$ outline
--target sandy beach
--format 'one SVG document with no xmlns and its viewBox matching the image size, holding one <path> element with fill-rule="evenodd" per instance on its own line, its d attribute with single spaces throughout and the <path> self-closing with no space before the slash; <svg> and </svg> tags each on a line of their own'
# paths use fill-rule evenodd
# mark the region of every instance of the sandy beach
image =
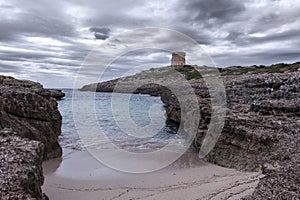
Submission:
<svg viewBox="0 0 300 200">
<path fill-rule="evenodd" d="M 85 199 L 101 199 L 105 200 L 110 199 L 186 199 L 238 199 L 251 194 L 258 183 L 258 180 L 261 175 L 260 173 L 247 173 L 222 167 L 201 161 L 195 158 L 196 154 L 190 153 L 183 156 L 173 164 L 159 171 L 143 174 L 129 174 L 116 171 L 105 166 L 95 159 L 86 151 L 77 151 L 65 149 L 62 159 L 56 159 L 45 162 L 44 167 L 45 182 L 43 188 L 43 190 L 48 197 L 53 200 L 72 199 L 76 200 Z"/>
</svg>

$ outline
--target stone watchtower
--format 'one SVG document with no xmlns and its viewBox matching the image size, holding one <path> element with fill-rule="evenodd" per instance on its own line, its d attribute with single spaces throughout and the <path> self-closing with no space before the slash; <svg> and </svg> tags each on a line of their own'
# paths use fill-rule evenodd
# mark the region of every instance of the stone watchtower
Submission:
<svg viewBox="0 0 300 200">
<path fill-rule="evenodd" d="M 171 65 L 174 66 L 181 66 L 185 65 L 185 59 L 186 53 L 184 52 L 175 52 L 171 54 L 173 55 L 172 56 Z"/>
</svg>

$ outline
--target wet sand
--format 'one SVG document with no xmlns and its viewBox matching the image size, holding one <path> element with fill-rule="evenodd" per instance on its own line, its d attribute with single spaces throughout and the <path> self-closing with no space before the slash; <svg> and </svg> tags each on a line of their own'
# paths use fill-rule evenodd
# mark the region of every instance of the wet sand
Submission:
<svg viewBox="0 0 300 200">
<path fill-rule="evenodd" d="M 135 199 L 162 199 L 167 200 L 182 199 L 186 200 L 193 199 L 238 199 L 251 194 L 258 183 L 258 179 L 261 177 L 261 173 L 248 173 L 242 172 L 232 169 L 225 168 L 202 161 L 196 158 L 196 154 L 192 153 L 186 154 L 170 166 L 155 172 L 140 174 L 132 174 L 119 172 L 105 166 L 95 159 L 86 151 L 77 151 L 64 149 L 64 153 L 62 158 L 48 161 L 44 163 L 44 169 L 45 181 L 43 190 L 51 200 L 59 200 L 68 199 L 79 200 L 83 199 L 96 200 L 102 199 L 105 200 L 120 199 L 124 200 Z"/>
</svg>

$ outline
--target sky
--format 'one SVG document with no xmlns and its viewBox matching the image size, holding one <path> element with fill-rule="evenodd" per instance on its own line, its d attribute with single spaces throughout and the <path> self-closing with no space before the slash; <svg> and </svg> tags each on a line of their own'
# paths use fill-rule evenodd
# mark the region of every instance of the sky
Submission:
<svg viewBox="0 0 300 200">
<path fill-rule="evenodd" d="M 166 1 L 156 0 L 124 0 L 120 1 L 104 0 L 25 0 L 0 0 L 0 74 L 41 82 L 47 88 L 71 88 L 83 63 L 91 51 L 109 41 L 114 41 L 119 45 L 125 44 L 140 43 L 148 38 L 138 31 L 119 40 L 117 35 L 132 31 L 152 27 L 162 28 L 180 32 L 195 40 L 210 57 L 217 67 L 223 67 L 237 65 L 244 66 L 255 65 L 267 65 L 282 62 L 290 63 L 299 61 L 300 36 L 300 0 L 191 0 L 187 1 L 179 0 L 170 0 Z M 126 53 L 117 59 L 106 71 L 103 81 L 121 76 L 137 66 L 146 66 L 150 68 L 169 65 L 171 57 L 170 52 L 160 49 L 142 49 L 143 45 L 140 45 L 141 49 Z M 160 36 L 164 32 L 156 31 L 150 40 L 156 46 L 176 46 L 175 50 L 181 51 L 184 44 L 179 41 L 174 44 L 171 38 Z"/>
</svg>

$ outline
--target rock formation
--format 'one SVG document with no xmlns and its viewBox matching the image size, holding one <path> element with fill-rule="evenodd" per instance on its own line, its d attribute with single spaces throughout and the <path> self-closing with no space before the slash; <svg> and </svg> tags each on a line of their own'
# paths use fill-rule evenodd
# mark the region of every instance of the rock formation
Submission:
<svg viewBox="0 0 300 200">
<path fill-rule="evenodd" d="M 52 97 L 56 99 L 57 100 L 61 100 L 65 95 L 61 90 L 53 89 L 47 89 L 49 90 L 51 94 L 50 93 L 51 97 Z"/>
<path fill-rule="evenodd" d="M 58 142 L 58 137 L 61 132 L 61 128 L 62 118 L 58 110 L 56 100 L 62 97 L 64 93 L 57 91 L 44 89 L 41 84 L 30 81 L 23 81 L 15 79 L 11 77 L 0 76 L 0 199 L 49 199 L 42 192 L 41 187 L 44 181 L 42 169 L 42 164 L 43 160 L 62 156 L 62 150 Z"/>
<path fill-rule="evenodd" d="M 0 76 L 0 129 L 7 128 L 12 128 L 19 136 L 33 140 L 41 141 L 45 145 L 44 158 L 47 159 L 61 156 L 62 152 L 60 145 L 58 143 L 58 137 L 61 132 L 61 128 L 62 118 L 58 110 L 56 100 L 52 97 L 53 93 L 50 91 L 43 88 L 41 84 L 30 81 L 21 81 L 10 77 Z"/>
<path fill-rule="evenodd" d="M 270 66 L 234 67 L 219 69 L 226 89 L 227 109 L 224 128 L 215 148 L 204 158 L 208 161 L 223 166 L 249 171 L 256 171 L 261 170 L 265 176 L 260 181 L 258 186 L 250 199 L 266 199 L 272 197 L 280 199 L 291 199 L 300 197 L 300 167 L 300 88 L 300 75 L 299 71 L 300 63 L 280 64 Z M 168 75 L 175 69 L 187 78 L 198 98 L 199 102 L 201 117 L 197 134 L 194 143 L 197 147 L 201 145 L 211 119 L 211 99 L 206 85 L 198 72 L 189 65 L 182 68 L 167 67 L 145 71 L 135 75 L 106 82 L 84 86 L 81 90 L 85 91 L 141 93 L 159 96 L 167 106 L 167 117 L 172 120 L 181 122 L 181 109 L 176 97 L 168 88 L 152 83 L 156 82 L 163 83 L 165 86 L 176 85 L 176 79 L 168 79 Z M 138 82 L 146 84 L 138 86 L 133 90 Z M 202 67 L 197 70 L 207 70 Z M 181 84 L 177 84 L 180 91 Z"/>
<path fill-rule="evenodd" d="M 42 192 L 41 187 L 44 181 L 42 166 L 43 157 L 44 151 L 44 145 L 40 142 L 22 138 L 16 135 L 18 134 L 12 132 L 12 129 L 3 129 L 0 133 L 0 199 L 4 200 L 19 199 L 17 200 L 40 199 L 48 199 Z"/>
</svg>

